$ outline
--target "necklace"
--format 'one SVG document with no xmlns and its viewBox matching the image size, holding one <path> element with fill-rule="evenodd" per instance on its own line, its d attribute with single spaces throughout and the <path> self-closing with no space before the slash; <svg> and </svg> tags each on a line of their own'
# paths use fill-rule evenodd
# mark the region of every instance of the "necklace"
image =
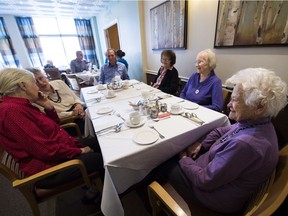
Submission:
<svg viewBox="0 0 288 216">
<path fill-rule="evenodd" d="M 55 90 L 57 97 L 56 101 L 55 99 L 54 101 L 50 96 L 47 96 L 48 99 L 55 103 L 61 103 L 61 99 L 62 100 L 57 90 Z"/>
<path fill-rule="evenodd" d="M 195 89 L 195 94 L 198 94 L 199 93 L 202 86 L 200 86 L 201 84 L 200 82 L 199 84 L 196 90 Z"/>
<path fill-rule="evenodd" d="M 232 132 L 233 133 L 227 135 L 219 141 L 222 143 L 226 141 L 226 140 L 230 138 L 234 135 L 245 129 L 254 127 L 258 125 L 264 125 L 269 123 L 271 121 L 268 121 L 266 122 L 255 124 L 250 125 L 245 127 L 239 128 L 238 128 Z"/>
</svg>

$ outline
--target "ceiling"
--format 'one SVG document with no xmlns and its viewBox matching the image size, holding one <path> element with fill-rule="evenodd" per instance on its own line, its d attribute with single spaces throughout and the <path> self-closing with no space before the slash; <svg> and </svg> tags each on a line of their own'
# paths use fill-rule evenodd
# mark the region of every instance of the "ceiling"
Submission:
<svg viewBox="0 0 288 216">
<path fill-rule="evenodd" d="M 28 16 L 55 17 L 66 17 L 85 18 L 89 18 L 98 14 L 105 9 L 108 4 L 118 0 L 0 0 L 0 15 Z"/>
</svg>

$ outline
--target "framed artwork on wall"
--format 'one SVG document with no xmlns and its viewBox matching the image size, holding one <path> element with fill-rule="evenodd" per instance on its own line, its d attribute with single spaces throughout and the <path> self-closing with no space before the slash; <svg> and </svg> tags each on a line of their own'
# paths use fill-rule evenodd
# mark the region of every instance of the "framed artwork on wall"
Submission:
<svg viewBox="0 0 288 216">
<path fill-rule="evenodd" d="M 219 0 L 218 7 L 216 28 L 215 33 L 214 48 L 229 47 L 260 46 L 288 46 L 288 1 L 265 1 L 237 0 Z"/>
<path fill-rule="evenodd" d="M 187 49 L 187 1 L 181 0 L 172 0 L 170 1 L 166 1 L 159 5 L 151 9 L 150 10 L 151 34 L 152 50 L 171 49 Z"/>
</svg>

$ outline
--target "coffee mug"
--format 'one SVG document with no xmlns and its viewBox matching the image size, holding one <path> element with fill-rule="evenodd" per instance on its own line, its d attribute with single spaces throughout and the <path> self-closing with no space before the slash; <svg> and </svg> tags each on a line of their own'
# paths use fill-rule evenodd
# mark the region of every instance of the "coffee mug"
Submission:
<svg viewBox="0 0 288 216">
<path fill-rule="evenodd" d="M 108 90 L 107 95 L 109 97 L 114 97 L 115 96 L 115 92 L 112 90 Z"/>
<path fill-rule="evenodd" d="M 129 115 L 129 117 L 131 124 L 136 125 L 140 123 L 141 117 L 140 113 L 136 111 L 135 112 L 131 112 Z"/>
<path fill-rule="evenodd" d="M 171 112 L 175 112 L 173 113 L 179 112 L 181 108 L 179 104 L 177 103 L 173 104 L 171 106 Z"/>
</svg>

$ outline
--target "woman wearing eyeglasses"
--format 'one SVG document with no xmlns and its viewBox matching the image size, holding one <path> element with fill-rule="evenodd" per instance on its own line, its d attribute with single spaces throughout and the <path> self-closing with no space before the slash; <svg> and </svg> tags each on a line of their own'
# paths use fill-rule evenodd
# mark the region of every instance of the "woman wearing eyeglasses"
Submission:
<svg viewBox="0 0 288 216">
<path fill-rule="evenodd" d="M 178 84 L 179 80 L 178 79 L 178 72 L 174 65 L 176 62 L 176 57 L 175 53 L 171 50 L 163 50 L 161 54 L 161 61 L 162 65 L 158 71 L 157 78 L 156 76 L 155 80 L 152 85 L 155 88 L 157 88 L 166 93 L 175 95 L 178 89 Z"/>
<path fill-rule="evenodd" d="M 193 73 L 182 91 L 180 95 L 181 98 L 191 101 L 208 108 L 217 111 L 222 111 L 223 104 L 222 87 L 222 82 L 217 76 L 214 71 L 216 67 L 216 57 L 215 53 L 210 50 L 209 48 L 198 53 L 195 65 L 197 69 L 197 73 Z"/>
<path fill-rule="evenodd" d="M 27 70 L 33 73 L 35 77 L 36 83 L 39 88 L 47 97 L 55 108 L 60 119 L 72 116 L 76 116 L 78 117 L 75 121 L 79 126 L 82 133 L 84 132 L 84 123 L 85 113 L 83 103 L 67 85 L 61 80 L 54 80 L 49 82 L 46 76 L 39 69 L 35 68 L 27 68 Z"/>
</svg>

